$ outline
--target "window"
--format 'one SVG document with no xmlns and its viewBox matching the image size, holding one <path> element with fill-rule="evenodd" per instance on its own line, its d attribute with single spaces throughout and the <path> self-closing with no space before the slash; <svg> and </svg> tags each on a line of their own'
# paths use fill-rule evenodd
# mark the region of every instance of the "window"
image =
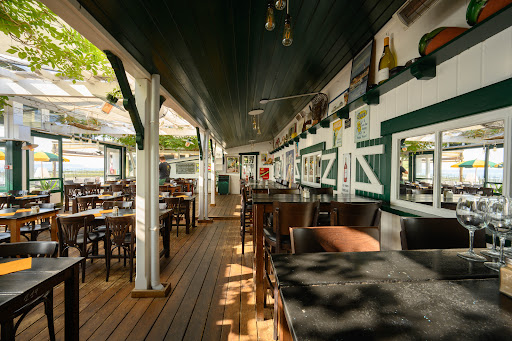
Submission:
<svg viewBox="0 0 512 341">
<path fill-rule="evenodd" d="M 106 150 L 106 158 L 105 171 L 107 180 L 116 180 L 121 178 L 121 150 L 119 149 L 107 147 Z"/>
<path fill-rule="evenodd" d="M 85 140 L 75 139 L 66 139 L 68 138 L 62 140 L 62 146 L 64 159 L 63 166 L 63 176 L 64 180 L 73 181 L 82 183 L 89 182 L 104 182 L 104 146 L 100 144 L 89 142 Z"/>
<path fill-rule="evenodd" d="M 1 143 L 3 144 L 0 144 L 0 190 L 5 192 L 6 188 L 6 179 L 5 166 L 5 162 L 6 152 L 5 143 Z"/>
<path fill-rule="evenodd" d="M 29 188 L 30 191 L 39 190 L 45 190 L 53 192 L 61 190 L 61 183 L 59 147 L 60 142 L 59 138 L 34 136 L 34 144 L 38 145 L 33 151 L 29 151 L 28 156 L 28 166 Z"/>
<path fill-rule="evenodd" d="M 301 183 L 305 184 L 312 187 L 320 187 L 321 173 L 321 152 L 316 152 L 308 154 L 302 156 L 302 168 L 301 177 L 302 175 Z"/>
<path fill-rule="evenodd" d="M 393 135 L 393 156 L 391 194 L 391 202 L 405 207 L 448 216 L 452 216 L 459 198 L 462 194 L 476 194 L 488 196 L 510 193 L 510 175 L 506 168 L 511 166 L 504 159 L 512 152 L 505 142 L 511 132 L 512 117 L 506 109 L 455 120 L 399 133 Z"/>
</svg>

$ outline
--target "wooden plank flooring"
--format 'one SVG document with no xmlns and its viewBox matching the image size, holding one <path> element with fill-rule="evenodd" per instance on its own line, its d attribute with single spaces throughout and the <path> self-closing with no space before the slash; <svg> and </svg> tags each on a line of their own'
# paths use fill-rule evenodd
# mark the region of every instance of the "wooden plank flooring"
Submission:
<svg viewBox="0 0 512 341">
<path fill-rule="evenodd" d="M 231 219 L 235 220 L 240 218 L 240 195 L 234 195 L 231 194 L 227 195 L 216 195 L 216 205 L 208 207 L 208 214 L 209 218 L 218 219 Z M 196 200 L 196 216 L 198 213 L 198 204 L 199 200 Z M 209 205 L 211 204 L 211 197 L 209 194 L 208 199 Z"/>
<path fill-rule="evenodd" d="M 255 322 L 255 299 L 252 276 L 252 238 L 247 237 L 246 254 L 242 256 L 239 229 L 239 220 L 226 220 L 216 220 L 210 224 L 200 224 L 187 235 L 180 230 L 179 238 L 171 233 L 171 258 L 161 258 L 161 281 L 172 283 L 172 292 L 167 298 L 134 299 L 129 296 L 134 285 L 128 281 L 128 268 L 124 268 L 121 262 L 114 262 L 109 282 L 105 282 L 105 264 L 103 260 L 95 260 L 93 264 L 88 262 L 85 284 L 80 283 L 80 340 L 272 340 L 272 299 L 265 312 L 266 320 L 262 322 Z M 17 340 L 48 340 L 46 319 L 42 308 L 38 307 L 27 316 L 18 329 Z M 58 340 L 63 340 L 64 324 L 63 285 L 54 290 L 54 308 L 55 328 Z M 233 206 L 239 205 L 240 196 L 217 196 L 217 203 L 223 203 L 231 207 L 216 206 L 221 214 L 233 214 Z M 42 235 L 39 240 L 47 239 L 50 235 Z"/>
</svg>

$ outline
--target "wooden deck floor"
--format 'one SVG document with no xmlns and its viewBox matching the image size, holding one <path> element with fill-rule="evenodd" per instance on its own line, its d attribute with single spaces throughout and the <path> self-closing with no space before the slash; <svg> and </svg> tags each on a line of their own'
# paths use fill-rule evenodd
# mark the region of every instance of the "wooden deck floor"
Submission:
<svg viewBox="0 0 512 341">
<path fill-rule="evenodd" d="M 251 242 L 247 242 L 245 255 L 241 255 L 241 247 L 238 220 L 217 220 L 210 224 L 200 224 L 187 235 L 180 231 L 180 237 L 172 236 L 171 258 L 161 258 L 161 281 L 169 281 L 172 285 L 172 293 L 166 298 L 150 299 L 134 299 L 129 296 L 134 285 L 128 281 L 128 269 L 115 261 L 109 282 L 105 282 L 104 260 L 97 260 L 87 266 L 86 282 L 80 285 L 80 340 L 268 340 L 272 340 L 272 304 L 267 308 L 265 321 L 257 323 L 255 319 L 255 307 L 252 274 L 252 249 Z M 30 313 L 22 323 L 18 331 L 17 340 L 47 340 L 46 319 L 42 309 L 38 308 Z M 63 287 L 59 286 L 55 291 L 54 304 L 55 324 L 57 339 L 63 339 L 64 318 L 63 313 Z"/>
<path fill-rule="evenodd" d="M 209 218 L 218 219 L 231 219 L 235 220 L 240 218 L 240 195 L 216 195 L 216 205 L 208 207 L 208 214 Z M 198 213 L 198 204 L 199 200 L 196 200 L 196 216 Z M 209 194 L 208 199 L 209 205 L 211 204 L 211 198 Z"/>
</svg>

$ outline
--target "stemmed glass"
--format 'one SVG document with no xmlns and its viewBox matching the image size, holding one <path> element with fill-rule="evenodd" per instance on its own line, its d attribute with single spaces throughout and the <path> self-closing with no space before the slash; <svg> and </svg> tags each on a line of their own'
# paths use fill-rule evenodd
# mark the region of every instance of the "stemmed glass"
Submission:
<svg viewBox="0 0 512 341">
<path fill-rule="evenodd" d="M 479 230 L 485 227 L 484 216 L 485 218 L 485 206 L 482 208 L 482 202 L 479 203 L 479 197 L 471 195 L 462 195 L 459 200 L 456 209 L 456 215 L 459 223 L 469 231 L 469 250 L 465 252 L 459 253 L 457 255 L 462 258 L 472 261 L 477 261 L 482 262 L 487 261 L 485 257 L 476 254 L 473 250 L 474 234 L 476 230 Z"/>
<path fill-rule="evenodd" d="M 482 254 L 493 258 L 497 258 L 501 255 L 500 254 L 499 250 L 497 250 L 497 242 L 498 238 L 496 232 L 488 228 L 488 229 L 492 234 L 492 248 L 481 251 Z M 485 206 L 486 204 L 486 214 L 487 212 L 487 206 L 488 208 L 490 202 L 496 200 L 496 198 L 490 197 L 484 197 L 480 200 L 485 201 L 486 201 Z M 485 223 L 486 223 L 487 226 L 487 220 Z"/>
<path fill-rule="evenodd" d="M 487 228 L 498 236 L 500 241 L 500 256 L 498 262 L 485 262 L 484 264 L 488 267 L 494 270 L 499 271 L 500 268 L 505 265 L 504 256 L 504 250 L 505 238 L 512 232 L 512 200 L 504 195 L 494 200 L 489 202 L 487 213 L 485 217 Z"/>
</svg>

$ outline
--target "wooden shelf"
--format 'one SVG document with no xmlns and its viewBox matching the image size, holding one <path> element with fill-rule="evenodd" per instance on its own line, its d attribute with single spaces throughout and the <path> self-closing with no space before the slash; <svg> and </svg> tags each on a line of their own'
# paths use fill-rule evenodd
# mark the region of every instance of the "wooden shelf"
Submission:
<svg viewBox="0 0 512 341">
<path fill-rule="evenodd" d="M 508 5 L 485 20 L 469 29 L 448 43 L 442 46 L 428 55 L 421 58 L 414 63 L 383 83 L 373 88 L 363 95 L 349 103 L 334 113 L 310 128 L 307 131 L 300 134 L 300 138 L 306 138 L 308 132 L 312 134 L 316 134 L 317 129 L 329 127 L 330 123 L 339 118 L 345 119 L 349 118 L 349 112 L 354 110 L 366 104 L 371 105 L 379 104 L 381 96 L 414 78 L 421 80 L 433 79 L 436 75 L 436 66 L 458 55 L 464 51 L 470 48 L 500 32 L 512 26 L 512 5 Z M 282 147 L 278 147 L 271 154 L 277 152 Z"/>
</svg>

